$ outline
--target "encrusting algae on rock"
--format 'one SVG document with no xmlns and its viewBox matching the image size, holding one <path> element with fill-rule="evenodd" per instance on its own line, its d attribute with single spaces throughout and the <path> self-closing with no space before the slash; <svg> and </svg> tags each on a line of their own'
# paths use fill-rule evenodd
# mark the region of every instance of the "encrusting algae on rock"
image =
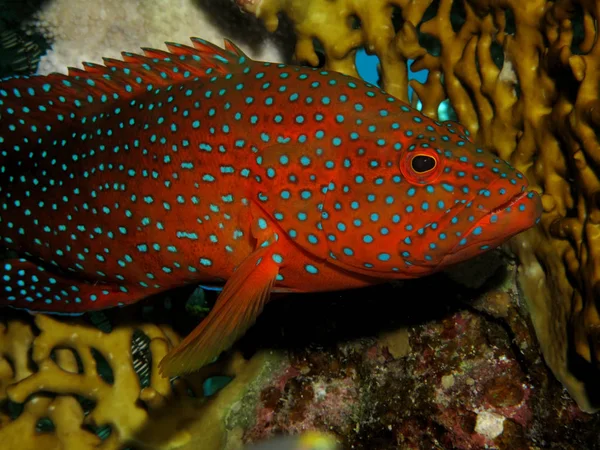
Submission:
<svg viewBox="0 0 600 450">
<path fill-rule="evenodd" d="M 600 3 L 596 1 L 505 0 L 500 2 L 444 0 L 339 1 L 301 0 L 237 0 L 238 4 L 261 19 L 271 32 L 278 28 L 280 12 L 289 18 L 297 35 L 296 58 L 314 65 L 320 63 L 315 44 L 324 50 L 325 67 L 356 76 L 355 54 L 361 47 L 379 56 L 382 87 L 400 99 L 408 100 L 408 85 L 414 90 L 413 104 L 421 103 L 423 113 L 436 119 L 440 103 L 449 100 L 461 123 L 473 134 L 475 141 L 494 151 L 524 173 L 537 191 L 541 193 L 544 211 L 540 225 L 514 239 L 511 246 L 521 261 L 520 284 L 526 295 L 534 324 L 546 360 L 556 375 L 585 411 L 600 409 L 600 390 L 598 383 L 600 352 L 600 319 L 597 288 L 600 282 L 600 204 L 598 200 L 600 172 L 597 168 L 600 142 L 596 131 L 600 125 L 598 88 L 600 52 L 597 23 L 600 17 Z M 428 70 L 427 82 L 408 81 L 407 60 L 414 60 L 411 71 Z"/>
</svg>

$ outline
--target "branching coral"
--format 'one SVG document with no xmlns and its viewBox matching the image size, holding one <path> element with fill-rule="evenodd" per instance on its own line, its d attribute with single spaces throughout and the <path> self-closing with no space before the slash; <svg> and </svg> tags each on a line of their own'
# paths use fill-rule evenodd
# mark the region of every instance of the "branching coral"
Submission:
<svg viewBox="0 0 600 450">
<path fill-rule="evenodd" d="M 540 226 L 513 239 L 513 248 L 521 260 L 520 280 L 546 361 L 584 410 L 591 411 L 600 408 L 597 379 L 600 354 L 600 316 L 598 309 L 600 278 L 600 146 L 597 129 L 600 125 L 598 84 L 600 77 L 600 45 L 597 38 L 597 22 L 600 17 L 600 2 L 589 0 L 562 0 L 554 2 L 543 0 L 371 0 L 237 0 L 242 7 L 262 19 L 269 30 L 274 31 L 278 25 L 278 13 L 287 14 L 298 36 L 296 58 L 314 65 L 319 62 L 314 40 L 320 41 L 326 55 L 326 67 L 356 76 L 355 53 L 360 46 L 378 55 L 381 63 L 382 86 L 397 97 L 408 100 L 407 60 L 415 59 L 412 70 L 428 69 L 427 83 L 410 82 L 427 115 L 436 118 L 439 104 L 448 98 L 459 118 L 480 143 L 496 152 L 526 174 L 534 187 L 543 194 L 544 213 Z"/>
<path fill-rule="evenodd" d="M 20 28 L 22 24 L 39 6 L 38 1 L 17 2 L 9 0 L 0 0 L 0 9 L 2 13 L 0 17 L 0 78 L 21 74 L 27 74 L 35 72 L 41 56 L 49 46 L 39 33 L 27 33 Z"/>
<path fill-rule="evenodd" d="M 165 41 L 176 42 L 188 42 L 191 36 L 199 36 L 214 42 L 222 42 L 223 37 L 233 37 L 236 33 L 219 29 L 198 0 L 104 0 L 100 2 L 89 0 L 52 0 L 46 2 L 31 22 L 32 29 L 43 34 L 52 44 L 52 48 L 41 60 L 38 72 L 44 74 L 57 71 L 64 72 L 68 66 L 79 67 L 82 61 L 98 62 L 103 57 L 120 58 L 120 52 L 127 51 L 138 52 L 140 47 L 149 47 L 162 48 Z M 252 55 L 274 60 L 280 60 L 281 56 L 272 41 L 263 41 L 262 45 L 248 45 L 243 41 L 239 44 Z M 252 28 L 246 23 L 237 25 L 252 35 Z"/>
<path fill-rule="evenodd" d="M 38 315 L 35 322 L 41 333 L 35 338 L 30 325 L 12 320 L 7 327 L 0 324 L 0 403 L 7 398 L 16 403 L 25 403 L 24 411 L 14 420 L 6 415 L 0 417 L 0 438 L 3 448 L 38 449 L 116 449 L 132 446 L 137 449 L 219 449 L 225 443 L 225 419 L 232 405 L 246 394 L 250 381 L 268 366 L 265 355 L 258 355 L 248 362 L 238 355 L 211 366 L 193 377 L 172 382 L 158 375 L 158 363 L 168 350 L 169 346 L 178 342 L 179 338 L 169 327 L 147 324 L 120 324 L 107 334 L 88 325 L 57 321 L 47 316 Z M 141 331 L 148 339 L 151 356 L 149 385 L 143 388 L 134 366 L 131 345 L 135 333 Z M 203 383 L 216 374 L 234 377 L 233 381 L 212 398 L 203 396 Z M 102 441 L 89 427 L 111 427 L 110 437 Z M 34 432 L 41 419 L 50 419 L 54 432 Z M 88 415 L 82 406 L 81 397 L 94 404 Z M 101 370 L 102 361 L 108 363 L 110 375 Z M 37 370 L 31 370 L 32 362 L 37 363 Z M 54 398 L 43 393 L 53 393 Z"/>
</svg>

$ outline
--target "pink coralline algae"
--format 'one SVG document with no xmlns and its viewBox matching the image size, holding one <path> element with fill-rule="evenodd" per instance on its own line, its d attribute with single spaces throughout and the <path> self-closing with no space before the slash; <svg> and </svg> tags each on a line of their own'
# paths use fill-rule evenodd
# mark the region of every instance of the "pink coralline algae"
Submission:
<svg viewBox="0 0 600 450">
<path fill-rule="evenodd" d="M 355 373 L 338 374 L 334 377 L 326 373 L 313 373 L 311 367 L 315 367 L 315 361 L 311 361 L 311 354 L 296 361 L 280 376 L 275 379 L 273 385 L 264 389 L 261 393 L 256 423 L 251 431 L 246 434 L 253 441 L 265 439 L 274 434 L 284 432 L 295 434 L 308 430 L 333 428 L 348 435 L 351 431 L 347 426 L 359 418 L 357 409 L 360 399 L 360 392 Z M 316 367 L 321 367 L 321 362 L 316 362 Z"/>
<path fill-rule="evenodd" d="M 257 420 L 245 428 L 244 441 L 254 442 L 282 433 L 295 433 L 315 429 L 335 433 L 345 449 L 363 450 L 394 449 L 516 449 L 545 448 L 550 441 L 555 448 L 592 449 L 600 447 L 596 430 L 600 428 L 600 418 L 580 412 L 544 365 L 526 313 L 519 305 L 518 292 L 511 287 L 488 290 L 446 289 L 449 280 L 442 275 L 434 280 L 439 292 L 456 292 L 450 297 L 432 301 L 426 313 L 412 295 L 433 294 L 432 280 L 409 282 L 399 289 L 388 286 L 361 292 L 368 295 L 368 309 L 362 299 L 347 294 L 334 303 L 314 303 L 322 306 L 317 317 L 292 300 L 267 309 L 266 316 L 281 317 L 281 307 L 295 320 L 275 326 L 286 334 L 284 348 L 297 347 L 289 353 L 289 365 L 263 387 L 253 416 Z M 317 348 L 306 341 L 306 330 L 299 325 L 311 321 L 311 337 L 325 346 Z M 390 305 L 389 299 L 402 295 L 402 304 Z M 342 340 L 326 339 L 329 335 L 346 336 Z M 433 308 L 440 308 L 439 317 L 432 317 Z M 510 266 L 505 277 L 514 276 Z M 378 337 L 368 337 L 371 330 Z M 254 334 L 245 344 L 257 338 Z"/>
</svg>

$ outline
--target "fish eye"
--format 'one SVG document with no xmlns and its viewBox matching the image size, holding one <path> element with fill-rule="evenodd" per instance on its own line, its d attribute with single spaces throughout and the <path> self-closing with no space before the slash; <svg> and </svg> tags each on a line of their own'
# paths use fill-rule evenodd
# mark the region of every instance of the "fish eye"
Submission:
<svg viewBox="0 0 600 450">
<path fill-rule="evenodd" d="M 428 172 L 432 170 L 436 167 L 437 163 L 436 159 L 428 155 L 422 154 L 418 154 L 413 157 L 411 161 L 411 166 L 414 171 L 418 174 L 423 174 Z"/>
<path fill-rule="evenodd" d="M 440 158 L 436 152 L 429 149 L 425 148 L 415 152 L 408 152 L 400 157 L 399 166 L 401 172 L 409 183 L 419 185 L 433 182 L 443 171 L 445 163 L 444 159 Z"/>
</svg>

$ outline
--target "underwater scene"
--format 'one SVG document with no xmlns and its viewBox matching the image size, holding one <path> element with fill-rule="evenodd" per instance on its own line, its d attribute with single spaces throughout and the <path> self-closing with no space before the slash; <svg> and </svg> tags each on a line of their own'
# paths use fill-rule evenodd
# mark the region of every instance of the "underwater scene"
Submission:
<svg viewBox="0 0 600 450">
<path fill-rule="evenodd" d="M 600 449 L 600 87 L 599 0 L 22 0 L 0 0 L 0 450 L 183 450 Z"/>
</svg>

